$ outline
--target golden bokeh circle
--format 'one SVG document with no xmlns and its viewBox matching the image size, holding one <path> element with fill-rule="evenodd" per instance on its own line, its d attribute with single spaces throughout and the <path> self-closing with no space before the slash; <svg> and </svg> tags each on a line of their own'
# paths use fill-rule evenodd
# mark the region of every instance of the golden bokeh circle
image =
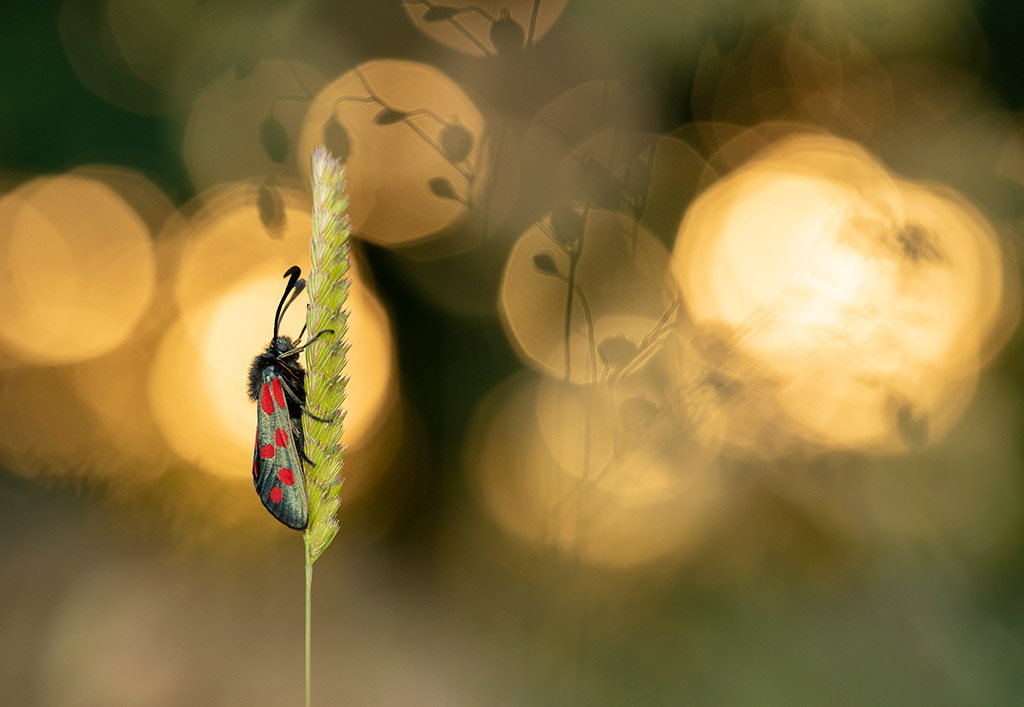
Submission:
<svg viewBox="0 0 1024 707">
<path fill-rule="evenodd" d="M 433 67 L 409 61 L 375 60 L 358 66 L 320 90 L 306 116 L 298 143 L 298 155 L 308 155 L 316 145 L 323 144 L 345 163 L 352 227 L 360 237 L 382 245 L 397 246 L 421 243 L 458 225 L 467 217 L 470 204 L 476 212 L 488 180 L 490 169 L 484 118 L 479 109 L 451 79 Z M 308 177 L 309 160 L 300 160 L 300 167 Z"/>
<path fill-rule="evenodd" d="M 8 193 L 0 202 L 0 296 L 5 306 L 0 321 L 0 340 L 12 354 L 25 361 L 47 364 L 67 363 L 95 357 L 113 349 L 130 335 L 150 303 L 155 284 L 155 262 L 150 231 L 140 215 L 115 191 L 100 181 L 72 173 L 58 176 L 37 178 Z"/>
<path fill-rule="evenodd" d="M 955 193 L 898 180 L 858 146 L 829 136 L 792 137 L 766 149 L 701 195 L 680 227 L 672 265 L 691 317 L 698 326 L 718 328 L 722 346 L 711 353 L 710 364 L 727 374 L 741 394 L 733 398 L 735 428 L 731 441 L 764 451 L 786 438 L 832 447 L 851 447 L 885 451 L 921 444 L 944 433 L 963 409 L 980 367 L 1013 326 L 1003 298 L 1008 286 L 998 241 L 983 217 Z"/>
<path fill-rule="evenodd" d="M 566 377 L 566 345 L 569 349 L 569 379 L 575 382 L 596 382 L 600 365 L 598 347 L 607 337 L 624 336 L 640 342 L 675 298 L 675 289 L 668 272 L 668 254 L 657 240 L 629 218 L 616 213 L 594 209 L 589 212 L 582 224 L 582 252 L 573 277 L 572 317 L 566 342 L 565 317 L 568 301 L 570 256 L 562 249 L 553 233 L 550 216 L 539 222 L 523 234 L 510 252 L 501 284 L 499 307 L 510 338 L 527 364 L 556 377 Z"/>
<path fill-rule="evenodd" d="M 481 403 L 467 438 L 465 464 L 480 502 L 500 527 L 511 535 L 536 544 L 553 547 L 595 566 L 625 569 L 656 563 L 678 564 L 699 546 L 726 501 L 721 478 L 707 458 L 699 460 L 676 448 L 642 445 L 602 462 L 586 463 L 587 453 L 569 448 L 604 443 L 596 437 L 608 429 L 598 422 L 588 433 L 587 426 L 596 423 L 578 406 L 578 386 L 551 387 L 539 398 L 540 379 L 523 373 L 504 382 Z M 555 427 L 544 432 L 540 427 L 554 423 Z"/>
</svg>

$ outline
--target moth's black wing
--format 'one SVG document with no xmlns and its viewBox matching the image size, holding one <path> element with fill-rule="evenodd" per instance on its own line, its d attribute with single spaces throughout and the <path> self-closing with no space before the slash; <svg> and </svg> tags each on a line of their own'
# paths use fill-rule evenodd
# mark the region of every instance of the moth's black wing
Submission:
<svg viewBox="0 0 1024 707">
<path fill-rule="evenodd" d="M 308 498 L 306 493 L 302 463 L 296 445 L 296 437 L 293 421 L 277 369 L 273 366 L 266 366 L 261 373 L 262 381 L 257 402 L 257 428 L 253 467 L 254 485 L 265 507 L 281 522 L 294 529 L 304 529 L 308 522 Z"/>
</svg>

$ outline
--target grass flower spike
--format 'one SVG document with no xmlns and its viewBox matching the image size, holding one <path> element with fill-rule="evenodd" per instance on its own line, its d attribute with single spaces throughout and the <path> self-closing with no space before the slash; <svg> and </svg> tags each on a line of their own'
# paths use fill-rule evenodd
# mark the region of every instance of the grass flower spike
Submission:
<svg viewBox="0 0 1024 707">
<path fill-rule="evenodd" d="M 305 534 L 310 563 L 314 562 L 330 544 L 338 530 L 337 513 L 340 502 L 344 448 L 341 442 L 347 379 L 344 375 L 348 345 L 346 341 L 348 312 L 346 306 L 349 283 L 348 238 L 351 231 L 347 214 L 348 200 L 344 193 L 344 166 L 321 145 L 311 155 L 312 176 L 313 220 L 310 250 L 311 266 L 308 276 L 307 332 L 319 332 L 329 328 L 335 332 L 305 350 L 307 374 L 306 382 L 307 406 L 317 417 L 332 418 L 332 422 L 321 422 L 307 417 L 305 421 L 306 452 L 314 464 L 306 471 L 310 505 L 308 527 Z"/>
</svg>

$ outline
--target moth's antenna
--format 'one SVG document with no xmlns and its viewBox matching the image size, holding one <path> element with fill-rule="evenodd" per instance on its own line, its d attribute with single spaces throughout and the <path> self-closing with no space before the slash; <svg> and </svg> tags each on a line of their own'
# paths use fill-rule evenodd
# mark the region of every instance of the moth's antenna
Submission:
<svg viewBox="0 0 1024 707">
<path fill-rule="evenodd" d="M 280 323 L 287 308 L 296 297 L 302 292 L 305 287 L 305 280 L 300 279 L 301 269 L 297 266 L 293 266 L 285 272 L 283 277 L 290 278 L 277 309 L 275 317 L 273 338 L 277 340 L 279 333 Z"/>
</svg>

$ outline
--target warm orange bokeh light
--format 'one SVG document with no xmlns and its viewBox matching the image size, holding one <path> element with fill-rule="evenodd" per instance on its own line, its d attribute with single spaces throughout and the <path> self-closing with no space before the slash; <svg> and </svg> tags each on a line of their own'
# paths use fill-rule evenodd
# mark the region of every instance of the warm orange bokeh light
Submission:
<svg viewBox="0 0 1024 707">
<path fill-rule="evenodd" d="M 178 261 L 178 269 L 173 281 L 175 299 L 186 317 L 222 293 L 227 283 L 269 271 L 283 272 L 294 263 L 308 268 L 308 247 L 311 224 L 309 197 L 294 183 L 283 183 L 274 189 L 277 203 L 274 219 L 280 226 L 270 230 L 261 219 L 256 184 L 231 184 L 206 193 L 196 201 L 198 205 L 185 228 L 165 236 L 167 250 L 174 253 Z"/>
<path fill-rule="evenodd" d="M 717 516 L 723 499 L 721 478 L 710 463 L 712 459 L 698 444 L 681 451 L 677 446 L 647 443 L 612 449 L 623 440 L 621 424 L 608 409 L 595 404 L 605 393 L 522 376 L 506 381 L 482 404 L 470 434 L 466 465 L 484 506 L 507 532 L 532 542 L 553 546 L 594 565 L 623 568 L 682 558 L 696 547 L 710 521 Z"/>
<path fill-rule="evenodd" d="M 252 358 L 266 346 L 273 334 L 273 315 L 285 283 L 280 274 L 293 263 L 307 270 L 310 213 L 289 202 L 286 231 L 278 241 L 262 233 L 244 187 L 223 195 L 194 218 L 191 229 L 181 235 L 182 250 L 178 295 L 183 312 L 181 318 L 166 334 L 157 355 L 150 381 L 150 396 L 155 415 L 170 445 L 179 455 L 206 470 L 233 479 L 248 480 L 257 413 L 245 393 L 245 375 Z M 355 449 L 373 432 L 373 425 L 383 415 L 394 394 L 394 369 L 391 339 L 386 314 L 352 268 L 348 307 L 350 311 L 348 341 L 351 346 L 346 372 L 348 378 L 344 443 Z M 280 333 L 297 337 L 304 321 L 304 296 L 288 310 Z M 181 384 L 184 379 L 193 383 L 185 390 Z"/>
<path fill-rule="evenodd" d="M 172 457 L 154 421 L 145 396 L 145 392 L 152 362 L 153 346 L 151 337 L 140 343 L 131 340 L 108 354 L 79 364 L 74 367 L 72 381 L 79 403 L 85 406 L 95 418 L 103 444 L 99 446 L 108 450 L 116 450 L 118 457 L 123 463 L 114 467 L 96 462 L 98 455 L 86 453 L 80 459 L 90 463 L 90 471 L 97 476 L 107 476 L 113 471 L 126 470 L 134 483 L 154 477 L 163 472 Z M 36 435 L 35 443 L 41 447 L 49 444 L 49 435 Z M 84 445 L 83 449 L 100 452 L 95 446 Z"/>
<path fill-rule="evenodd" d="M 777 444 L 781 425 L 791 437 L 829 446 L 886 450 L 923 441 L 946 430 L 961 410 L 979 368 L 1016 322 L 1016 306 L 1006 297 L 1007 283 L 998 242 L 983 218 L 954 193 L 896 180 L 859 147 L 832 137 L 806 136 L 782 141 L 712 187 L 697 200 L 680 229 L 672 264 L 694 322 L 701 328 L 713 327 L 732 354 L 712 354 L 708 363 L 727 372 L 741 388 L 761 390 L 736 417 L 732 442 L 765 450 L 763 444 Z M 764 435 L 751 429 L 763 423 Z"/>
<path fill-rule="evenodd" d="M 565 349 L 569 346 L 570 379 L 575 382 L 597 381 L 601 365 L 597 348 L 607 337 L 626 336 L 636 342 L 651 333 L 651 329 L 676 295 L 673 283 L 667 273 L 668 255 L 659 242 L 629 218 L 612 212 L 591 210 L 582 226 L 582 253 L 574 277 L 573 307 L 568 343 L 564 327 L 568 287 L 568 257 L 559 246 L 548 218 L 536 224 L 521 237 L 510 253 L 502 281 L 499 306 L 509 333 L 527 363 L 556 377 L 565 377 Z M 537 263 L 548 263 L 556 270 L 550 271 Z"/>
<path fill-rule="evenodd" d="M 95 357 L 113 349 L 130 335 L 149 303 L 155 287 L 155 263 L 150 231 L 143 219 L 118 193 L 100 181 L 73 172 L 62 176 L 37 178 L 0 199 L 0 299 L 4 304 L 0 324 L 0 340 L 12 354 L 26 361 L 43 364 L 67 363 Z"/>
<path fill-rule="evenodd" d="M 360 65 L 322 89 L 306 115 L 296 152 L 307 156 L 321 142 L 346 163 L 352 225 L 357 235 L 381 244 L 395 246 L 424 241 L 452 227 L 467 216 L 467 205 L 480 198 L 488 173 L 484 118 L 476 106 L 450 78 L 430 66 L 405 61 L 379 60 Z M 308 177 L 309 165 L 305 158 L 298 165 Z"/>
</svg>

